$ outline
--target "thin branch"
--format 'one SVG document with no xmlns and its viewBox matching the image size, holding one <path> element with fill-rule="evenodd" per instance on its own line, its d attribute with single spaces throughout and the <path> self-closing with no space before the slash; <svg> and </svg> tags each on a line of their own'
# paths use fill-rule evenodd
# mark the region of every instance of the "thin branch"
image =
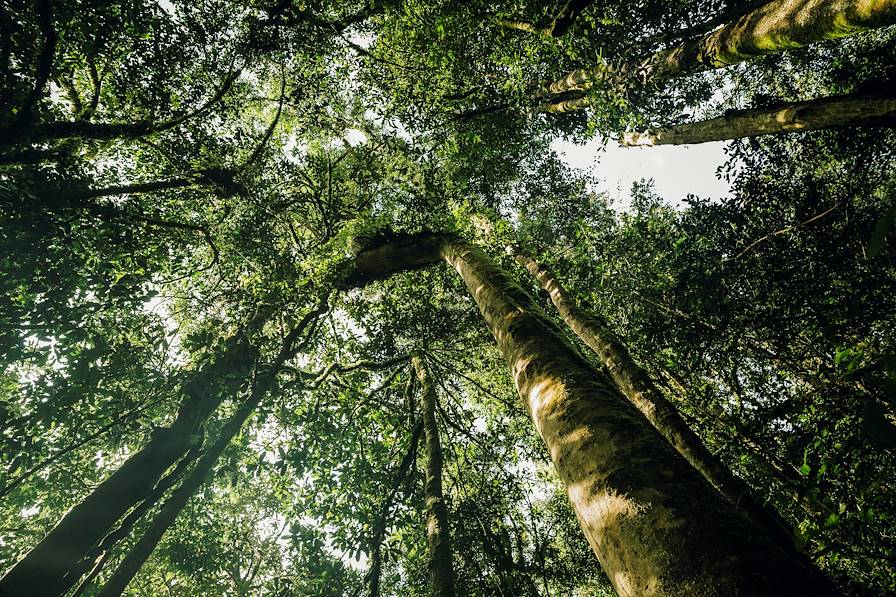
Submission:
<svg viewBox="0 0 896 597">
<path fill-rule="evenodd" d="M 734 257 L 727 257 L 722 259 L 722 262 L 732 261 L 738 259 L 750 251 L 759 244 L 775 236 L 781 236 L 820 219 L 831 213 L 844 203 L 838 203 L 838 204 L 800 223 L 783 228 L 770 233 L 756 240 L 750 244 Z"/>
<path fill-rule="evenodd" d="M 0 497 L 6 496 L 25 480 L 64 456 L 94 441 L 133 416 L 154 406 L 160 403 L 165 398 L 160 398 L 152 402 L 140 405 L 121 415 L 92 434 L 83 439 L 73 443 L 27 470 L 11 481 L 4 487 L 0 491 Z"/>
<path fill-rule="evenodd" d="M 280 95 L 277 110 L 275 116 L 262 137 L 258 145 L 251 155 L 238 171 L 238 174 L 243 174 L 260 156 L 264 148 L 272 136 L 281 116 L 285 98 L 286 80 L 284 73 L 281 71 L 281 84 Z"/>
</svg>

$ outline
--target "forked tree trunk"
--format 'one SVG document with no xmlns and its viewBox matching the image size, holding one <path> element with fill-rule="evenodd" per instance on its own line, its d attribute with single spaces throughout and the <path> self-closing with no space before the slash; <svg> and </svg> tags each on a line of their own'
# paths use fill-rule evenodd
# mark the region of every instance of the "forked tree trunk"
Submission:
<svg viewBox="0 0 896 597">
<path fill-rule="evenodd" d="M 614 73 L 602 67 L 576 70 L 549 85 L 548 92 L 555 93 L 589 89 L 595 81 L 623 77 L 645 81 L 663 79 L 706 70 L 721 68 L 762 56 L 800 47 L 824 40 L 846 37 L 863 31 L 887 26 L 896 23 L 896 0 L 774 0 L 751 12 L 695 40 L 689 41 L 656 54 L 643 63 L 625 63 Z"/>
<path fill-rule="evenodd" d="M 256 350 L 248 343 L 245 333 L 241 332 L 228 340 L 225 349 L 219 357 L 200 369 L 182 388 L 184 397 L 175 420 L 170 427 L 155 430 L 148 444 L 124 462 L 119 468 L 62 518 L 50 532 L 0 579 L 0 596 L 52 597 L 58 594 L 63 579 L 114 526 L 125 513 L 148 496 L 164 473 L 180 459 L 197 441 L 202 424 L 225 398 L 234 394 L 237 387 L 243 383 L 256 358 Z"/>
<path fill-rule="evenodd" d="M 534 300 L 474 247 L 448 239 L 439 252 L 462 276 L 508 363 L 516 385 L 549 452 L 587 539 L 620 596 L 789 595 L 801 594 L 834 595 L 838 592 L 817 572 L 791 558 L 717 493 L 646 421 L 605 377 L 564 340 L 561 330 L 540 312 Z"/>
<path fill-rule="evenodd" d="M 422 417 L 426 443 L 426 475 L 425 492 L 427 541 L 429 550 L 428 566 L 430 575 L 431 593 L 434 597 L 453 597 L 455 593 L 454 588 L 454 578 L 447 509 L 442 490 L 442 454 L 438 429 L 435 413 L 436 392 L 429 382 L 427 369 L 419 357 L 413 357 L 412 362 L 421 387 L 422 399 Z"/>
<path fill-rule="evenodd" d="M 248 343 L 247 334 L 244 330 L 228 340 L 225 349 L 219 357 L 200 369 L 182 388 L 184 397 L 172 426 L 155 431 L 147 445 L 135 454 L 63 517 L 51 531 L 0 579 L 0 597 L 27 595 L 31 597 L 56 597 L 68 571 L 78 568 L 78 564 L 110 532 L 123 515 L 150 495 L 162 475 L 193 447 L 203 423 L 224 399 L 236 394 L 255 362 L 257 351 Z M 389 273 L 421 267 L 419 252 L 411 249 L 425 240 L 426 235 L 420 235 L 377 254 L 377 258 L 359 263 L 356 271 L 346 272 L 345 288 L 366 283 L 376 278 L 371 276 L 385 264 Z M 267 315 L 260 312 L 247 326 L 248 333 L 255 333 L 263 324 Z"/>
<path fill-rule="evenodd" d="M 156 486 L 151 494 L 140 504 L 129 512 L 114 531 L 104 537 L 100 544 L 91 550 L 87 557 L 82 560 L 77 567 L 71 569 L 63 581 L 58 594 L 65 594 L 78 582 L 77 588 L 71 593 L 71 597 L 78 597 L 91 585 L 96 576 L 100 573 L 111 556 L 116 545 L 122 540 L 129 536 L 133 528 L 176 482 L 180 480 L 188 467 L 195 461 L 201 449 L 201 444 L 197 444 Z"/>
<path fill-rule="evenodd" d="M 202 485 L 226 448 L 273 386 L 284 363 L 295 354 L 294 344 L 313 319 L 323 312 L 326 306 L 322 306 L 309 313 L 284 339 L 280 350 L 269 367 L 256 378 L 250 394 L 223 425 L 215 441 L 202 454 L 191 471 L 179 486 L 173 491 L 142 535 L 132 547 L 98 593 L 97 597 L 120 596 L 136 573 L 152 553 L 163 536 L 192 497 Z"/>
<path fill-rule="evenodd" d="M 541 313 L 534 300 L 477 249 L 450 237 L 432 234 L 402 235 L 391 233 L 362 239 L 343 285 L 363 285 L 402 271 L 401 263 L 417 269 L 444 259 L 460 274 L 509 364 L 514 382 L 544 442 L 572 504 L 585 535 L 618 593 L 623 596 L 838 595 L 838 591 L 817 571 L 791 558 L 708 484 L 614 387 L 611 381 L 591 366 L 563 337 L 563 332 Z"/>
<path fill-rule="evenodd" d="M 769 108 L 748 109 L 729 113 L 723 116 L 699 122 L 689 123 L 643 132 L 624 133 L 620 141 L 624 146 L 640 146 L 692 144 L 774 134 L 782 134 L 845 126 L 872 126 L 884 124 L 884 120 L 896 116 L 896 97 L 866 96 L 839 96 L 806 101 L 790 103 Z"/>
<path fill-rule="evenodd" d="M 139 569 L 152 553 L 164 534 L 173 523 L 191 498 L 201 486 L 223 452 L 245 421 L 257 407 L 264 394 L 253 393 L 252 397 L 243 402 L 238 409 L 225 424 L 215 442 L 203 453 L 190 473 L 163 504 L 156 516 L 97 594 L 98 597 L 120 596 Z"/>
<path fill-rule="evenodd" d="M 559 281 L 549 269 L 518 251 L 514 251 L 514 257 L 537 281 L 550 298 L 563 320 L 578 337 L 599 356 L 617 387 L 674 448 L 730 501 L 741 509 L 755 523 L 766 530 L 771 538 L 784 550 L 795 554 L 793 533 L 777 515 L 756 502 L 748 485 L 735 475 L 710 452 L 683 419 L 675 407 L 663 396 L 646 371 L 635 362 L 625 346 L 613 333 L 602 319 L 579 308 Z"/>
</svg>

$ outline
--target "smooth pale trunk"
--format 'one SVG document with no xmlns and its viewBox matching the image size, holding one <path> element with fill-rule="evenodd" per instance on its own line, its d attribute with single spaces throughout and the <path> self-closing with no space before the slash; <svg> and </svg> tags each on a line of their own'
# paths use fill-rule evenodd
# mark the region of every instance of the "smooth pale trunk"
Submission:
<svg viewBox="0 0 896 597">
<path fill-rule="evenodd" d="M 610 72 L 602 67 L 576 70 L 549 85 L 547 90 L 552 93 L 589 89 L 596 80 L 618 77 L 639 78 L 643 81 L 669 78 L 705 70 L 721 68 L 758 57 L 800 47 L 820 41 L 845 37 L 864 31 L 896 24 L 896 0 L 775 0 L 699 38 L 658 53 L 643 63 L 627 63 L 617 72 Z"/>
<path fill-rule="evenodd" d="M 755 501 L 748 485 L 737 477 L 710 452 L 683 419 L 673 404 L 666 399 L 646 372 L 633 359 L 626 348 L 609 329 L 605 321 L 580 309 L 559 281 L 549 269 L 522 253 L 515 252 L 515 260 L 533 276 L 548 295 L 563 320 L 578 337 L 599 356 L 617 387 L 675 449 L 731 502 L 739 507 L 750 519 L 763 528 L 783 549 L 794 551 L 794 535 L 778 517 Z"/>
<path fill-rule="evenodd" d="M 231 391 L 227 384 L 243 381 L 255 360 L 256 352 L 247 342 L 243 333 L 230 338 L 225 353 L 199 371 L 183 387 L 184 398 L 175 420 L 170 427 L 155 430 L 148 444 L 132 456 L 78 504 L 71 508 L 50 532 L 0 579 L 0 596 L 55 597 L 67 571 L 76 568 L 82 558 L 110 532 L 121 517 L 150 494 L 162 475 L 182 457 L 197 440 L 202 423 Z"/>
<path fill-rule="evenodd" d="M 435 413 L 436 394 L 428 379 L 428 373 L 419 357 L 414 357 L 413 363 L 422 391 L 422 417 L 426 443 L 426 473 L 425 494 L 427 539 L 429 551 L 429 566 L 431 595 L 441 597 L 451 597 L 455 594 L 453 569 L 447 508 L 444 499 L 442 487 L 442 454 L 438 429 Z"/>
<path fill-rule="evenodd" d="M 563 339 L 562 332 L 541 313 L 533 300 L 475 247 L 449 240 L 441 247 L 441 256 L 460 273 L 509 365 L 515 383 L 548 450 L 586 537 L 618 593 L 623 596 L 822 595 L 837 594 L 818 573 L 790 558 L 708 484 L 615 388 L 610 380 L 596 370 Z"/>
<path fill-rule="evenodd" d="M 850 126 L 873 126 L 883 124 L 884 120 L 896 116 L 896 97 L 880 97 L 872 96 L 858 97 L 842 96 L 790 103 L 770 108 L 742 110 L 704 121 L 677 125 L 650 131 L 625 133 L 619 142 L 626 146 L 643 146 L 692 144 L 766 135 L 784 134 L 828 128 Z"/>
</svg>

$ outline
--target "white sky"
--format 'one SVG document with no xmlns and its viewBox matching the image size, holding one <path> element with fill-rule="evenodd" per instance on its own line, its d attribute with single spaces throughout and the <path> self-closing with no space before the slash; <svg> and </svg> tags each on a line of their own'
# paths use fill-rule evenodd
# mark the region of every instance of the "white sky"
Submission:
<svg viewBox="0 0 896 597">
<path fill-rule="evenodd" d="M 602 143 L 595 139 L 582 146 L 556 139 L 552 146 L 570 167 L 591 171 L 599 179 L 595 190 L 607 192 L 617 208 L 625 209 L 629 203 L 629 193 L 632 183 L 643 178 L 653 179 L 657 193 L 667 203 L 679 206 L 689 193 L 710 198 L 719 199 L 727 195 L 730 189 L 728 183 L 716 177 L 716 169 L 725 162 L 724 141 L 685 146 L 621 147 L 613 143 L 608 144 L 605 151 L 600 151 Z"/>
</svg>

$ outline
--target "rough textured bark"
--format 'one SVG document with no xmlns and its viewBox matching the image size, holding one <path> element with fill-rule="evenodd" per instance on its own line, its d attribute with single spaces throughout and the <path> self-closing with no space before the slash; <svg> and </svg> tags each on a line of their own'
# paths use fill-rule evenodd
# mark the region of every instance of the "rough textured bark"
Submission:
<svg viewBox="0 0 896 597">
<path fill-rule="evenodd" d="M 612 332 L 602 319 L 579 308 L 550 270 L 519 251 L 515 251 L 514 255 L 517 262 L 525 268 L 548 294 L 562 319 L 583 342 L 599 356 L 617 387 L 674 448 L 730 501 L 741 509 L 751 520 L 764 529 L 777 544 L 787 551 L 794 551 L 794 539 L 792 531 L 776 514 L 759 504 L 754 498 L 748 485 L 729 471 L 704 445 L 683 419 L 675 407 L 663 395 L 646 372 L 633 359 L 625 346 Z"/>
<path fill-rule="evenodd" d="M 98 597 L 120 596 L 136 573 L 153 551 L 165 533 L 192 497 L 201 486 L 227 446 L 275 383 L 277 376 L 286 360 L 295 354 L 293 345 L 312 320 L 325 310 L 325 304 L 309 313 L 283 341 L 281 349 L 269 367 L 257 377 L 247 398 L 223 425 L 214 443 L 205 450 L 187 477 L 170 495 L 143 534 L 133 546 L 97 594 Z"/>
<path fill-rule="evenodd" d="M 774 0 L 706 35 L 655 54 L 644 63 L 628 63 L 612 71 L 603 67 L 577 70 L 550 84 L 548 88 L 551 93 L 589 89 L 596 80 L 638 76 L 643 82 L 724 67 L 765 55 L 803 46 L 823 40 L 845 37 L 867 30 L 896 24 L 896 0 Z"/>
<path fill-rule="evenodd" d="M 624 133 L 620 141 L 622 145 L 631 146 L 676 145 L 700 143 L 774 134 L 783 134 L 827 128 L 849 126 L 870 126 L 893 123 L 892 117 L 896 114 L 896 97 L 866 96 L 839 96 L 785 104 L 769 108 L 750 109 L 731 112 L 719 117 L 699 122 L 689 123 L 643 132 Z"/>
<path fill-rule="evenodd" d="M 588 540 L 618 593 L 623 596 L 666 595 L 832 595 L 837 593 L 821 575 L 789 557 L 726 501 L 667 443 L 612 385 L 563 339 L 562 332 L 540 313 L 534 301 L 476 248 L 448 240 L 441 249 L 442 256 L 458 271 L 472 294 L 509 365 L 517 388 L 545 443 Z"/>
<path fill-rule="evenodd" d="M 107 534 L 125 513 L 149 495 L 163 474 L 197 442 L 202 424 L 216 407 L 242 383 L 255 360 L 256 350 L 248 343 L 245 333 L 241 332 L 228 340 L 226 348 L 218 358 L 203 367 L 182 386 L 184 397 L 175 420 L 170 427 L 155 430 L 146 446 L 132 456 L 77 505 L 73 507 L 45 537 L 0 579 L 0 595 L 40 597 L 56 595 L 55 588 L 66 574 Z"/>
<path fill-rule="evenodd" d="M 429 266 L 438 260 L 438 251 L 443 241 L 443 237 L 431 233 L 409 234 L 397 234 L 390 232 L 384 232 L 378 235 L 356 237 L 353 244 L 355 258 L 347 264 L 347 272 L 340 284 L 341 289 L 360 286 L 386 278 L 395 273 L 417 269 Z"/>
<path fill-rule="evenodd" d="M 839 594 L 821 574 L 788 556 L 719 494 L 650 425 L 605 377 L 564 340 L 562 331 L 540 312 L 535 302 L 478 250 L 449 236 L 424 234 L 387 237 L 379 242 L 363 241 L 353 263 L 366 265 L 362 283 L 384 278 L 401 269 L 387 259 L 390 246 L 417 269 L 443 258 L 460 273 L 508 363 L 516 385 L 549 452 L 588 541 L 620 596 L 829 595 Z M 413 238 L 421 241 L 413 251 Z"/>
<path fill-rule="evenodd" d="M 452 551 L 451 551 L 447 509 L 442 490 L 442 454 L 436 416 L 436 392 L 429 382 L 427 369 L 419 357 L 414 357 L 412 362 L 421 387 L 422 399 L 422 418 L 426 440 L 426 475 L 425 492 L 427 531 L 427 539 L 429 551 L 429 559 L 428 563 L 432 595 L 439 597 L 451 597 L 455 594 Z"/>
</svg>

